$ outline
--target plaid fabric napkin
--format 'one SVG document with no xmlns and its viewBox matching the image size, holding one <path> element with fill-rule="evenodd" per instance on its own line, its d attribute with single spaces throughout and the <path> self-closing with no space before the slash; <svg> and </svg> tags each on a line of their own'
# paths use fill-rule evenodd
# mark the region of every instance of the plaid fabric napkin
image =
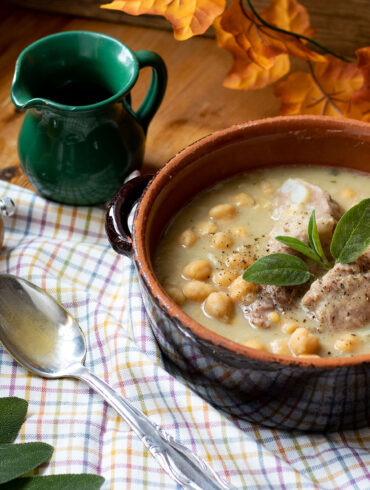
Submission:
<svg viewBox="0 0 370 490">
<path fill-rule="evenodd" d="M 214 409 L 164 370 L 159 352 L 146 317 L 133 267 L 128 259 L 116 255 L 110 247 L 104 232 L 104 210 L 97 208 L 76 208 L 48 202 L 32 192 L 0 182 L 0 197 L 11 196 L 17 205 L 16 215 L 5 220 L 6 231 L 4 248 L 0 252 L 0 270 L 29 280 L 48 291 L 72 313 L 84 331 L 88 343 L 87 367 L 107 382 L 174 437 L 209 462 L 219 474 L 230 480 L 238 489 L 368 489 L 370 485 L 370 429 L 325 435 L 305 435 L 267 429 L 229 418 Z M 0 396 L 18 396 L 29 400 L 28 416 L 19 436 L 19 442 L 41 440 L 54 446 L 55 451 L 49 464 L 38 471 L 45 474 L 87 472 L 100 474 L 106 479 L 104 489 L 142 490 L 163 489 L 173 490 L 179 488 L 163 471 L 126 424 L 101 398 L 81 382 L 70 380 L 47 380 L 32 376 L 16 364 L 0 346 Z"/>
</svg>

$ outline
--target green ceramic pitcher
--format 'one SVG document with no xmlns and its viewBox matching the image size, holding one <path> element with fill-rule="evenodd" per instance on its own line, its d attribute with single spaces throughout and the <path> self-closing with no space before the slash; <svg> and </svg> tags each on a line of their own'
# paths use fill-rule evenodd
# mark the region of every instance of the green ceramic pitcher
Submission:
<svg viewBox="0 0 370 490">
<path fill-rule="evenodd" d="M 100 33 L 85 31 L 69 31 L 48 36 L 37 41 L 26 48 L 18 58 L 11 90 L 11 98 L 16 107 L 27 110 L 19 136 L 18 147 L 21 163 L 24 171 L 36 189 L 48 199 L 75 205 L 92 205 L 108 201 L 121 186 L 126 175 L 142 165 L 147 127 L 162 101 L 166 86 L 167 74 L 164 61 L 152 51 L 133 51 L 116 39 Z M 147 66 L 152 67 L 152 77 L 149 90 L 139 109 L 135 112 L 131 106 L 130 91 L 138 78 L 139 70 Z"/>
</svg>

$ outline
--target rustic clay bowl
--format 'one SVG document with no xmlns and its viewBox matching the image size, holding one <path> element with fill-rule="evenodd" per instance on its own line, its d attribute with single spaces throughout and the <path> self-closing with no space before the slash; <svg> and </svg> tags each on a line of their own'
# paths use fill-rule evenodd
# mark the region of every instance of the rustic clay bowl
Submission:
<svg viewBox="0 0 370 490">
<path fill-rule="evenodd" d="M 276 355 L 242 346 L 207 329 L 189 317 L 168 297 L 153 272 L 152 259 L 161 234 L 173 216 L 200 191 L 230 176 L 263 166 L 273 167 L 281 165 L 321 165 L 343 167 L 370 173 L 370 125 L 354 121 L 326 117 L 302 116 L 272 118 L 234 126 L 208 136 L 177 154 L 148 184 L 150 177 L 140 177 L 125 184 L 110 204 L 107 215 L 106 228 L 109 239 L 116 252 L 133 258 L 139 275 L 143 298 L 155 335 L 167 361 L 180 372 L 195 391 L 218 408 L 254 423 L 281 429 L 297 429 L 307 431 L 328 431 L 366 426 L 370 419 L 370 354 L 352 357 L 307 359 Z M 127 218 L 134 204 L 140 197 L 140 202 L 135 214 L 132 238 L 127 225 Z"/>
</svg>

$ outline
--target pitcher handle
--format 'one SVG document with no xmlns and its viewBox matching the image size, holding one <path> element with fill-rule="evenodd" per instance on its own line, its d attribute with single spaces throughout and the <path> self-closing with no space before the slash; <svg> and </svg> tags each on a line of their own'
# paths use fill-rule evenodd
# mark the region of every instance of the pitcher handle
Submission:
<svg viewBox="0 0 370 490">
<path fill-rule="evenodd" d="M 139 69 L 141 69 L 148 66 L 152 68 L 152 76 L 150 86 L 147 95 L 136 113 L 136 115 L 145 132 L 146 132 L 149 124 L 161 104 L 165 91 L 167 83 L 167 70 L 163 59 L 157 54 L 148 50 L 142 50 L 135 53 L 139 63 Z"/>
</svg>

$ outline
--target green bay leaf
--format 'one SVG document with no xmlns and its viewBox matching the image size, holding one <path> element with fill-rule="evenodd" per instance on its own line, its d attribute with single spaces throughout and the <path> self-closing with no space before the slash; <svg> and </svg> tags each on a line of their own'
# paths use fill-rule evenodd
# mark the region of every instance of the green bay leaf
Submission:
<svg viewBox="0 0 370 490">
<path fill-rule="evenodd" d="M 68 475 L 56 475 L 40 476 L 20 478 L 7 483 L 0 486 L 0 490 L 99 490 L 104 482 L 104 478 L 100 476 L 91 474 L 72 474 Z"/>
<path fill-rule="evenodd" d="M 45 443 L 37 442 L 33 443 L 15 444 L 0 444 L 0 484 L 5 483 L 25 474 L 31 470 L 37 467 L 52 457 L 53 447 Z"/>
<path fill-rule="evenodd" d="M 249 282 L 268 285 L 292 286 L 302 284 L 306 282 L 310 279 L 311 275 L 308 271 L 307 265 L 301 258 L 287 254 L 272 254 L 262 257 L 255 262 L 243 273 L 243 279 Z"/>
<path fill-rule="evenodd" d="M 308 225 L 308 237 L 310 244 L 312 248 L 320 258 L 327 268 L 331 268 L 330 264 L 324 253 L 319 235 L 316 221 L 315 210 L 313 210 L 311 214 L 310 219 Z"/>
<path fill-rule="evenodd" d="M 10 443 L 14 441 L 24 421 L 25 421 L 28 405 L 27 401 L 16 397 L 8 397 L 6 398 L 0 398 L 0 444 L 5 443 Z"/>
<path fill-rule="evenodd" d="M 310 248 L 307 244 L 296 238 L 287 236 L 276 236 L 275 239 L 280 242 L 308 257 L 312 260 L 322 265 L 320 258 L 315 251 Z"/>
<path fill-rule="evenodd" d="M 340 220 L 337 225 L 334 232 L 330 248 L 331 253 L 338 263 L 348 263 L 353 261 L 361 255 L 370 245 L 370 198 L 362 200 L 359 204 L 354 206 L 345 213 Z"/>
</svg>

